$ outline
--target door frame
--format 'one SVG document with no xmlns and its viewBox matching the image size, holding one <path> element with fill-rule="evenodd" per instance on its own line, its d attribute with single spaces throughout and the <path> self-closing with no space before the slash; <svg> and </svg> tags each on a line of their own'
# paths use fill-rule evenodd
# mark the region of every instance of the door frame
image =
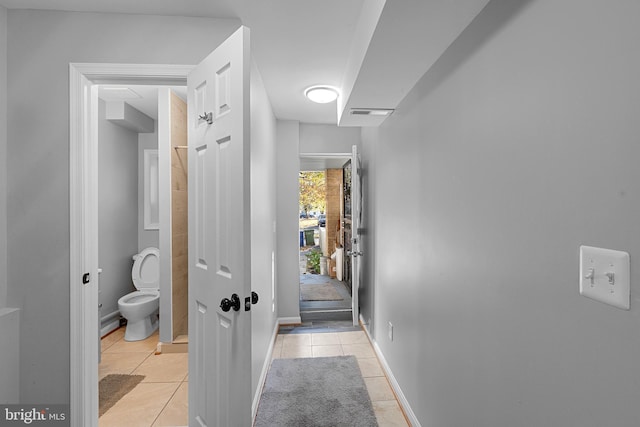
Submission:
<svg viewBox="0 0 640 427">
<path fill-rule="evenodd" d="M 70 421 L 72 427 L 98 426 L 98 341 L 96 335 L 98 328 L 98 200 L 97 196 L 98 182 L 98 101 L 97 84 L 135 84 L 186 85 L 186 78 L 194 65 L 141 64 L 82 63 L 69 63 L 69 149 L 70 257 Z M 83 285 L 83 275 L 89 273 L 89 282 Z"/>
<path fill-rule="evenodd" d="M 342 161 L 340 168 L 343 168 L 345 164 L 353 160 L 353 145 L 351 152 L 329 152 L 325 153 L 317 152 L 308 152 L 299 153 L 298 157 L 301 162 L 303 159 L 320 161 L 324 160 L 337 161 Z M 300 172 L 307 171 L 318 171 L 322 170 L 326 173 L 327 168 L 321 169 L 314 169 L 304 168 L 301 164 L 298 168 Z M 352 321 L 356 327 L 359 323 L 354 321 L 354 308 L 353 291 L 352 293 L 352 302 L 351 306 L 352 316 Z M 298 303 L 298 312 L 301 316 L 300 303 Z M 300 291 L 300 282 L 298 285 L 298 291 Z M 299 190 L 298 192 L 298 202 L 299 200 Z M 343 221 L 341 217 L 339 221 Z M 298 257 L 300 256 L 298 249 Z M 342 256 L 346 257 L 346 253 Z M 299 209 L 297 211 L 299 215 Z M 351 289 L 353 290 L 353 284 Z"/>
</svg>

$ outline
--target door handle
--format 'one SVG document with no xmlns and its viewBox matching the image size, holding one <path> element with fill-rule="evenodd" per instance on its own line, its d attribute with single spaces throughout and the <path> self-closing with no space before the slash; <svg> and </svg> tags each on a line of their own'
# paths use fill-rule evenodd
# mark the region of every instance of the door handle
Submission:
<svg viewBox="0 0 640 427">
<path fill-rule="evenodd" d="M 238 295 L 234 293 L 231 297 L 231 299 L 225 298 L 224 297 L 221 301 L 220 307 L 222 311 L 227 312 L 233 307 L 234 311 L 239 311 L 241 303 L 240 299 Z"/>
</svg>

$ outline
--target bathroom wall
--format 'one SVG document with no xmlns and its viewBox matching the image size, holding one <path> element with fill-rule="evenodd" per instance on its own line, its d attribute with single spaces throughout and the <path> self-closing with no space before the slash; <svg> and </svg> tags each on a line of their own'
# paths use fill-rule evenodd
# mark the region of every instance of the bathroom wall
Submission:
<svg viewBox="0 0 640 427">
<path fill-rule="evenodd" d="M 7 198 L 7 9 L 0 5 L 0 308 L 6 306 L 7 302 L 7 208 L 6 202 Z"/>
<path fill-rule="evenodd" d="M 149 149 L 158 150 L 158 142 L 157 123 L 155 133 L 142 133 L 138 134 L 138 222 L 138 253 L 148 247 L 154 247 L 159 248 L 159 232 L 157 229 L 153 230 L 145 230 L 144 225 L 144 150 Z"/>
<path fill-rule="evenodd" d="M 252 62 L 251 75 L 250 109 L 251 119 L 251 149 L 250 153 L 251 183 L 251 272 L 252 290 L 259 295 L 259 302 L 251 307 L 252 343 L 252 388 L 254 395 L 259 397 L 260 376 L 270 359 L 265 360 L 277 322 L 276 297 L 276 256 L 277 250 L 276 225 L 276 120 L 257 65 Z M 258 401 L 253 400 L 254 408 Z"/>
<path fill-rule="evenodd" d="M 492 0 L 420 81 L 393 114 L 378 128 L 363 129 L 363 147 L 375 200 L 368 210 L 374 217 L 375 256 L 368 266 L 375 274 L 375 338 L 421 426 L 511 427 L 516 426 L 639 426 L 640 361 L 640 270 L 636 268 L 640 255 L 640 120 L 640 57 L 638 53 L 640 2 L 623 0 Z M 580 244 L 629 251 L 631 259 L 631 309 L 627 312 L 578 295 Z M 393 342 L 387 335 L 388 321 L 394 325 Z"/>
<path fill-rule="evenodd" d="M 102 270 L 99 279 L 100 301 L 102 305 L 101 315 L 105 316 L 118 310 L 118 299 L 134 289 L 131 278 L 132 256 L 138 252 L 138 133 L 128 130 L 105 119 L 105 101 L 99 100 L 98 149 L 99 164 L 98 173 L 98 182 L 99 190 L 98 207 L 99 213 L 98 254 L 99 266 Z"/>
<path fill-rule="evenodd" d="M 8 304 L 21 308 L 21 360 L 20 383 L 21 402 L 68 403 L 69 397 L 69 69 L 69 62 L 159 63 L 196 64 L 240 25 L 237 20 L 139 15 L 104 14 L 21 10 L 10 10 L 8 14 L 8 154 L 12 161 L 7 164 L 8 184 Z M 33 260 L 38 260 L 38 268 L 33 268 Z"/>
</svg>

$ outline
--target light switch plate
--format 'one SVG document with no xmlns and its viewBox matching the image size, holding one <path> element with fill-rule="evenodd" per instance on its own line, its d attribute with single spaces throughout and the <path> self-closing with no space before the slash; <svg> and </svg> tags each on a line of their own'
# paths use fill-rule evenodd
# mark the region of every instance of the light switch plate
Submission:
<svg viewBox="0 0 640 427">
<path fill-rule="evenodd" d="M 630 268 L 629 253 L 621 251 L 585 246 L 580 246 L 580 294 L 595 300 L 626 310 L 630 309 Z"/>
</svg>

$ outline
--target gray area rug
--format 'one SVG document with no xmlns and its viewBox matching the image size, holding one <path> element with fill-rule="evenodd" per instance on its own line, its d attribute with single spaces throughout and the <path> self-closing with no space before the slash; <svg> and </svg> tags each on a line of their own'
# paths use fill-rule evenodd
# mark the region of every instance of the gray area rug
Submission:
<svg viewBox="0 0 640 427">
<path fill-rule="evenodd" d="M 355 356 L 334 357 L 286 359 L 275 359 L 268 373 L 256 416 L 255 427 L 291 427 L 350 426 L 373 427 L 378 426 L 369 396 Z"/>
</svg>

